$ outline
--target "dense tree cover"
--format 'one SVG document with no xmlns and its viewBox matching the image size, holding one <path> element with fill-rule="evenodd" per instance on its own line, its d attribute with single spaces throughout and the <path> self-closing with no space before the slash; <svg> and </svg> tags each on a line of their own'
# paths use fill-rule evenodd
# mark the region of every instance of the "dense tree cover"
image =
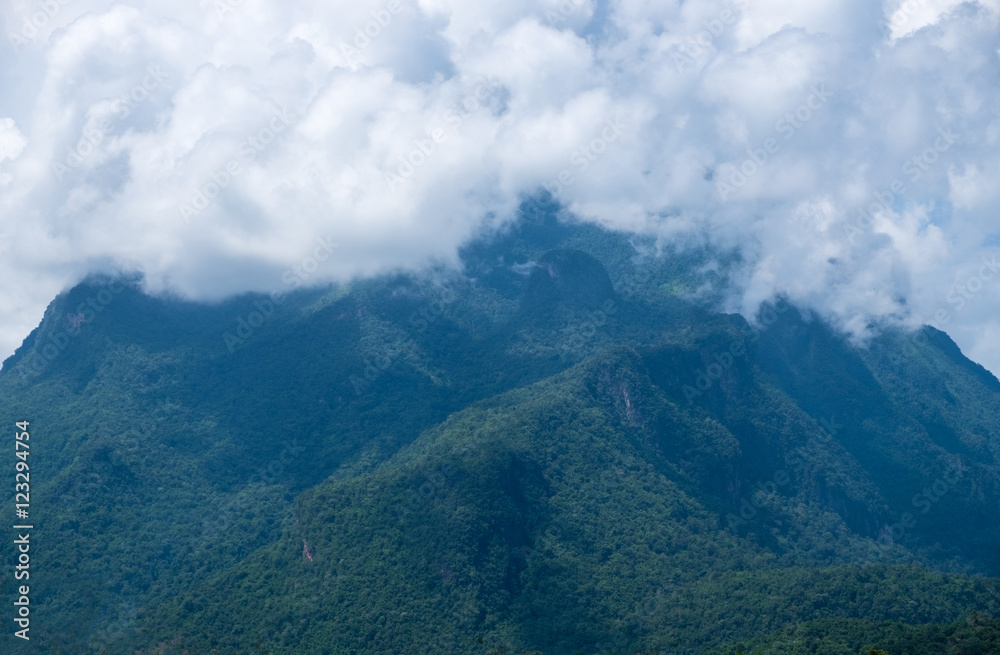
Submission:
<svg viewBox="0 0 1000 655">
<path fill-rule="evenodd" d="M 773 652 L 909 652 L 907 638 L 988 653 L 1000 605 L 997 516 L 1000 382 L 965 358 L 942 332 L 886 333 L 865 350 L 856 349 L 819 322 L 780 302 L 763 312 L 755 329 L 740 317 L 709 312 L 684 296 L 706 285 L 716 289 L 740 264 L 729 255 L 691 251 L 635 260 L 636 244 L 600 229 L 556 223 L 545 206 L 525 208 L 524 220 L 464 250 L 464 271 L 388 277 L 343 286 L 290 292 L 277 306 L 266 296 L 245 296 L 211 307 L 143 295 L 134 285 L 107 293 L 111 280 L 95 278 L 55 299 L 42 323 L 0 372 L 5 421 L 32 420 L 36 567 L 33 647 L 54 653 L 521 653 L 570 654 L 748 652 L 816 642 L 828 649 Z M 5 571 L 2 590 L 12 594 L 13 581 Z"/>
<path fill-rule="evenodd" d="M 799 624 L 782 629 L 767 637 L 755 641 L 752 646 L 744 645 L 722 647 L 706 651 L 706 655 L 729 655 L 742 652 L 758 652 L 768 655 L 859 655 L 987 655 L 1000 652 L 1000 619 L 994 619 L 977 612 L 972 612 L 966 617 L 950 624 L 911 625 L 900 622 L 877 622 L 859 619 L 831 618 Z"/>
</svg>

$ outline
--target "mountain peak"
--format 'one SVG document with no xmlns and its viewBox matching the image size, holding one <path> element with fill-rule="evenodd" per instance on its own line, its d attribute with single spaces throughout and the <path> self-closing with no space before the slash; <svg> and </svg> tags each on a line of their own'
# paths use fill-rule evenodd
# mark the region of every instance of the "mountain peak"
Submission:
<svg viewBox="0 0 1000 655">
<path fill-rule="evenodd" d="M 550 315 L 557 307 L 567 307 L 572 309 L 589 310 L 600 308 L 609 300 L 615 300 L 613 285 L 606 269 L 596 258 L 582 251 L 573 249 L 556 249 L 544 253 L 533 265 L 522 298 L 522 307 L 530 313 L 542 316 Z"/>
</svg>

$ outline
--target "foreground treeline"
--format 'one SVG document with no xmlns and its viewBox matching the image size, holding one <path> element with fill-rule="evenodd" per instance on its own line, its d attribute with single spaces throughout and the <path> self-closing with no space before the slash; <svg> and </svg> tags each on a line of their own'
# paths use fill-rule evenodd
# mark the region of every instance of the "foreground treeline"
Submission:
<svg viewBox="0 0 1000 655">
<path fill-rule="evenodd" d="M 978 612 L 970 612 L 966 618 L 949 624 L 911 625 L 900 622 L 875 622 L 858 619 L 844 619 L 832 618 L 804 623 L 782 629 L 767 637 L 749 642 L 704 650 L 700 655 L 994 655 L 1000 652 L 1000 621 Z M 671 649 L 627 650 L 605 649 L 598 651 L 578 651 L 573 655 L 673 655 Z M 200 651 L 196 648 L 190 650 L 164 644 L 145 652 L 160 655 L 222 655 L 220 650 Z M 486 647 L 481 638 L 474 640 L 480 655 L 549 655 L 541 651 L 512 650 Z M 253 649 L 246 651 L 246 655 L 272 655 L 271 651 L 259 645 Z"/>
<path fill-rule="evenodd" d="M 1000 652 L 1000 620 L 978 612 L 972 612 L 965 618 L 950 624 L 910 625 L 899 622 L 877 622 L 855 619 L 826 619 L 801 624 L 783 629 L 765 638 L 738 645 L 707 650 L 705 655 L 756 655 L 896 655 L 994 655 Z"/>
</svg>

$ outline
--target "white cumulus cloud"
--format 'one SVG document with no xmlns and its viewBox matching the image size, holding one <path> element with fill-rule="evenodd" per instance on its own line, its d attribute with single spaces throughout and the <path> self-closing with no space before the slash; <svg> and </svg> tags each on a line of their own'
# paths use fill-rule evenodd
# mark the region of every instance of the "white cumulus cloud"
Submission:
<svg viewBox="0 0 1000 655">
<path fill-rule="evenodd" d="M 580 218 L 673 241 L 693 232 L 744 251 L 748 264 L 728 308 L 749 312 L 776 293 L 786 294 L 859 338 L 885 322 L 936 323 L 990 369 L 1000 371 L 997 309 L 1000 281 L 987 263 L 1000 252 L 995 216 L 1000 122 L 998 2 L 824 0 L 806 3 L 783 0 L 549 0 L 542 2 L 419 0 L 330 1 L 224 0 L 165 4 L 144 0 L 19 0 L 0 7 L 0 236 L 0 351 L 13 352 L 54 295 L 92 271 L 120 267 L 143 270 L 152 291 L 167 289 L 198 300 L 280 287 L 282 274 L 327 238 L 341 247 L 313 276 L 318 282 L 455 259 L 456 249 L 486 220 L 509 219 L 521 195 L 546 188 Z"/>
</svg>

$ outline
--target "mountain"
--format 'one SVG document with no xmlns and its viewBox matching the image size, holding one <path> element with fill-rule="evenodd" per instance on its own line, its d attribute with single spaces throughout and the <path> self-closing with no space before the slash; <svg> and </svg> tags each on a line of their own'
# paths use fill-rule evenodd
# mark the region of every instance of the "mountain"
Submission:
<svg viewBox="0 0 1000 655">
<path fill-rule="evenodd" d="M 244 295 L 212 306 L 143 293 L 140 278 L 95 276 L 53 300 L 40 324 L 0 370 L 0 392 L 7 422 L 30 420 L 32 491 L 32 645 L 5 634 L 4 652 L 97 653 L 624 653 L 721 653 L 810 642 L 817 653 L 910 652 L 908 643 L 978 643 L 990 653 L 1000 601 L 999 381 L 963 355 L 947 335 L 928 327 L 912 334 L 890 329 L 862 348 L 782 298 L 764 308 L 754 322 L 715 311 L 739 256 L 694 247 L 657 252 L 653 243 L 560 219 L 556 206 L 526 202 L 518 222 L 463 248 L 460 269 L 441 267 L 326 287 Z M 3 593 L 14 596 L 15 579 L 5 571 Z"/>
</svg>

